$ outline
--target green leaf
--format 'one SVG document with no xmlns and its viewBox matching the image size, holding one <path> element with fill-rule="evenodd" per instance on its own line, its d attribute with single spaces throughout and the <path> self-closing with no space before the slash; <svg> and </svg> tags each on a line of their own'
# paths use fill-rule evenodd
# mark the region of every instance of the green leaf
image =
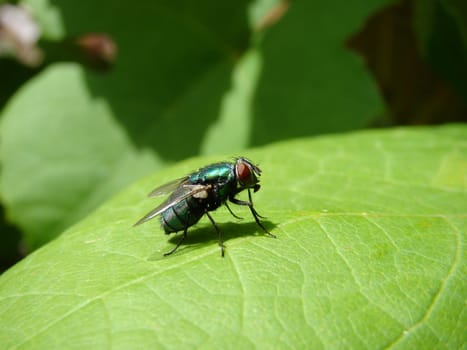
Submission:
<svg viewBox="0 0 467 350">
<path fill-rule="evenodd" d="M 140 151 L 131 142 L 109 113 L 109 107 L 104 100 L 91 97 L 82 84 L 82 71 L 76 65 L 56 65 L 37 79 L 30 82 L 26 91 L 6 109 L 1 126 L 2 145 L 0 152 L 2 163 L 2 173 L 0 179 L 2 199 L 7 205 L 7 212 L 9 220 L 18 224 L 26 233 L 25 239 L 29 248 L 35 248 L 45 243 L 91 211 L 111 194 L 129 182 L 157 167 L 156 156 L 146 151 Z M 51 109 L 51 104 L 55 105 L 57 109 Z M 46 105 L 41 101 L 50 101 Z"/>
<path fill-rule="evenodd" d="M 381 114 L 384 108 L 376 85 L 359 57 L 346 48 L 346 40 L 356 33 L 370 15 L 392 1 L 382 0 L 373 0 L 362 2 L 335 3 L 327 1 L 293 1 L 281 21 L 266 33 L 260 46 L 262 70 L 253 106 L 252 143 L 258 145 L 280 139 L 306 135 L 353 130 L 369 125 Z"/>
<path fill-rule="evenodd" d="M 467 291 L 465 276 L 465 234 L 467 230 L 467 128 L 464 124 L 435 128 L 399 129 L 389 131 L 372 131 L 284 142 L 244 153 L 259 164 L 263 171 L 260 191 L 253 196 L 257 210 L 268 218 L 265 223 L 278 239 L 265 237 L 245 209 L 233 208 L 244 220 L 237 223 L 224 208 L 212 213 L 223 233 L 227 248 L 225 258 L 221 258 L 216 236 L 207 219 L 190 229 L 187 241 L 170 257 L 161 256 L 178 242 L 179 236 L 167 239 L 156 220 L 134 228 L 132 224 L 160 201 L 145 196 L 154 187 L 220 158 L 191 159 L 140 181 L 121 193 L 55 240 L 32 254 L 0 277 L 0 343 L 4 349 L 123 348 L 342 348 L 461 348 L 465 341 L 465 298 Z"/>
</svg>

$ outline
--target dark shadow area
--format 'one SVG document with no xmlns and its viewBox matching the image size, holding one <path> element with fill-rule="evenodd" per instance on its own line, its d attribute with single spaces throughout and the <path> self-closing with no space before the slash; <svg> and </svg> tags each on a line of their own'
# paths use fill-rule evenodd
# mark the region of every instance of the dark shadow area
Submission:
<svg viewBox="0 0 467 350">
<path fill-rule="evenodd" d="M 4 272 L 23 258 L 25 254 L 21 250 L 21 234 L 17 227 L 7 222 L 5 218 L 4 207 L 0 204 L 0 232 L 1 236 L 0 238 L 1 242 L 0 249 L 0 274 Z"/>
<path fill-rule="evenodd" d="M 373 75 L 388 108 L 388 115 L 384 118 L 376 121 L 375 126 L 435 124 L 467 121 L 467 51 L 463 49 L 461 36 L 453 18 L 439 2 L 433 3 L 432 15 L 424 14 L 432 17 L 431 25 L 433 29 L 424 40 L 417 36 L 413 22 L 420 20 L 414 10 L 412 1 L 405 0 L 396 2 L 369 17 L 362 29 L 347 41 L 347 46 L 365 58 L 366 65 Z"/>
<path fill-rule="evenodd" d="M 40 71 L 40 69 L 30 68 L 25 66 L 14 60 L 10 58 L 0 58 L 0 75 L 1 79 L 0 90 L 0 111 L 8 101 L 16 92 L 21 86 L 35 75 Z"/>
<path fill-rule="evenodd" d="M 166 251 L 153 253 L 148 260 L 158 260 L 164 258 L 168 258 L 175 255 L 187 253 L 207 245 L 214 245 L 218 247 L 218 237 L 214 227 L 210 223 L 206 223 L 199 226 L 196 226 L 188 229 L 187 238 L 174 253 L 166 257 L 162 255 L 171 250 L 179 241 L 182 237 L 182 231 L 175 234 L 170 234 Z M 266 238 L 274 239 L 266 234 L 254 221 L 250 222 L 233 222 L 217 223 L 221 232 L 222 238 L 226 247 L 226 254 L 228 254 L 228 241 L 235 238 L 247 236 L 263 236 Z M 269 231 L 273 230 L 278 225 L 268 220 L 262 220 L 261 222 L 266 228 Z M 219 246 L 219 257 L 221 254 L 221 250 Z M 191 249 L 185 249 L 189 247 Z"/>
</svg>

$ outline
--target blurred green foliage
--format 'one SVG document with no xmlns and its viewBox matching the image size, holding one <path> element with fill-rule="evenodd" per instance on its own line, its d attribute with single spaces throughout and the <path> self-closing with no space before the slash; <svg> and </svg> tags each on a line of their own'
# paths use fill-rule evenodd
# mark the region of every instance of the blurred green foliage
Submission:
<svg viewBox="0 0 467 350">
<path fill-rule="evenodd" d="M 116 1 L 24 0 L 40 25 L 42 34 L 39 44 L 46 58 L 40 66 L 28 69 L 10 58 L 0 58 L 0 196 L 8 224 L 18 227 L 27 252 L 41 246 L 97 207 L 101 202 L 132 181 L 181 159 L 202 154 L 239 154 L 247 147 L 289 138 L 358 129 L 379 124 L 412 124 L 461 120 L 465 117 L 467 94 L 466 80 L 467 14 L 463 1 L 438 0 L 403 2 L 383 0 L 335 2 L 258 0 L 254 1 L 141 1 L 137 3 Z M 103 33 L 103 43 L 115 43 L 116 51 L 107 56 L 93 46 L 82 45 L 94 33 Z M 389 19 L 402 18 L 415 33 L 401 35 Z M 7 238 L 11 231 L 3 224 L 1 241 L 9 243 L 10 250 L 17 251 L 18 241 Z M 419 48 L 420 58 L 406 60 L 406 51 L 391 50 L 400 47 Z M 421 65 L 430 72 L 430 79 L 426 79 L 425 70 L 419 75 L 409 75 Z M 379 30 L 368 24 L 376 17 Z M 397 57 L 392 60 L 379 60 L 374 57 Z M 418 94 L 428 89 L 436 94 Z"/>
</svg>

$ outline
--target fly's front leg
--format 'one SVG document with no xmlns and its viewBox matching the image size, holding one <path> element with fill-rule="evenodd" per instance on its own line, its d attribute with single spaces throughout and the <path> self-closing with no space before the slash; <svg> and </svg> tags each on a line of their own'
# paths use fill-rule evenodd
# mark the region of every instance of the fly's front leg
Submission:
<svg viewBox="0 0 467 350">
<path fill-rule="evenodd" d="M 224 246 L 222 237 L 221 232 L 214 220 L 211 216 L 207 210 L 206 209 L 205 214 L 206 214 L 213 225 L 218 235 L 219 241 L 219 245 L 221 248 L 221 256 L 224 257 L 224 254 L 225 246 Z"/>
<path fill-rule="evenodd" d="M 224 203 L 227 208 L 231 214 L 231 215 L 240 220 L 243 220 L 243 218 L 238 216 L 234 213 L 233 212 L 229 206 L 227 202 Z"/>
<path fill-rule="evenodd" d="M 251 209 L 252 207 L 253 209 L 253 203 L 250 189 L 248 189 L 248 195 Z M 266 219 L 267 218 L 261 215 L 257 212 L 255 210 L 256 215 L 260 218 Z M 268 233 L 270 232 L 265 231 Z M 255 191 L 256 193 L 256 190 Z"/>
<path fill-rule="evenodd" d="M 229 197 L 229 201 L 235 204 L 239 205 L 248 206 L 256 222 L 263 230 L 269 237 L 276 238 L 276 236 L 269 232 L 260 221 L 259 218 L 260 216 L 254 208 L 252 203 L 248 201 L 244 201 L 237 199 L 232 196 L 233 197 Z"/>
</svg>

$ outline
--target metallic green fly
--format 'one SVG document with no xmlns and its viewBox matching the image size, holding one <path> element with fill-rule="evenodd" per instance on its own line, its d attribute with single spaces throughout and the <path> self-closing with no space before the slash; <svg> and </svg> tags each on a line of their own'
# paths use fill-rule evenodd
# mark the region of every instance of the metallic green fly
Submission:
<svg viewBox="0 0 467 350">
<path fill-rule="evenodd" d="M 167 200 L 139 220 L 135 225 L 139 225 L 160 215 L 162 226 L 166 234 L 183 231 L 183 236 L 172 250 L 164 254 L 166 256 L 174 253 L 186 238 L 188 228 L 197 223 L 205 213 L 213 225 L 219 237 L 219 244 L 223 257 L 225 247 L 222 240 L 221 231 L 209 212 L 215 210 L 224 204 L 234 217 L 241 219 L 233 213 L 228 205 L 228 202 L 239 205 L 248 206 L 256 222 L 268 236 L 275 238 L 276 236 L 270 233 L 259 220 L 260 216 L 253 206 L 251 191 L 256 192 L 260 189 L 259 180 L 262 171 L 248 159 L 240 157 L 233 162 L 221 162 L 208 165 L 186 176 L 163 185 L 150 192 L 148 197 L 156 197 L 171 193 Z M 234 197 L 243 190 L 248 190 L 248 201 L 240 200 Z"/>
</svg>

